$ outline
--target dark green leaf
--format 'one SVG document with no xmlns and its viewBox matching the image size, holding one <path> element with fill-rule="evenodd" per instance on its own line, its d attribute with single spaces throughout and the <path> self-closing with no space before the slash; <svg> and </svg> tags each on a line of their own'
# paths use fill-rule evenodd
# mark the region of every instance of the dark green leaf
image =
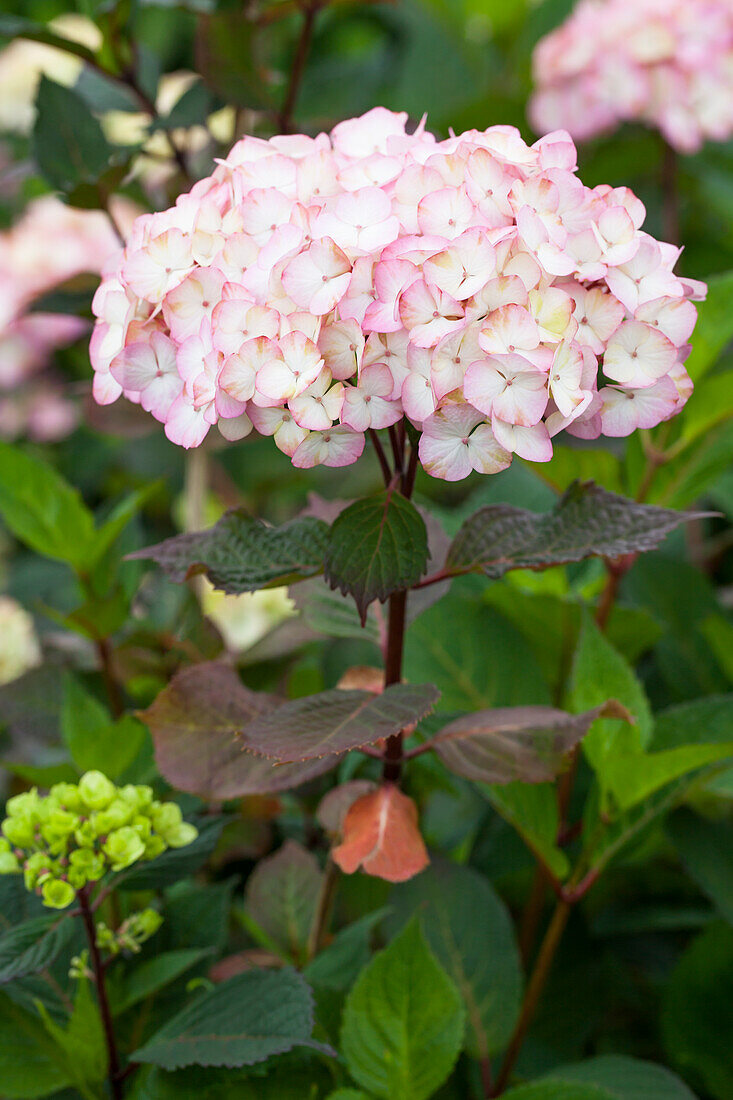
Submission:
<svg viewBox="0 0 733 1100">
<path fill-rule="evenodd" d="M 170 848 L 160 856 L 149 862 L 140 862 L 134 865 L 127 871 L 121 873 L 117 883 L 119 889 L 134 891 L 153 889 L 158 891 L 191 875 L 206 861 L 216 847 L 225 819 L 221 817 L 211 817 L 197 823 L 199 835 L 192 843 L 182 848 Z"/>
<path fill-rule="evenodd" d="M 276 710 L 279 702 L 275 697 L 245 689 L 232 667 L 221 663 L 199 663 L 179 672 L 141 717 L 149 727 L 154 742 L 156 763 L 161 774 L 178 789 L 212 800 L 220 800 L 288 789 L 326 771 L 332 765 L 327 761 L 313 761 L 276 767 L 270 759 L 244 751 L 246 742 L 243 736 L 256 716 Z"/>
<path fill-rule="evenodd" d="M 150 997 L 175 980 L 196 964 L 210 956 L 214 952 L 214 947 L 173 950 L 165 952 L 141 962 L 136 962 L 134 968 L 117 984 L 111 985 L 110 996 L 113 1014 L 119 1015 Z"/>
<path fill-rule="evenodd" d="M 34 1100 L 59 1090 L 71 1083 L 71 1077 L 60 1062 L 58 1048 L 46 1032 L 40 1020 L 15 1004 L 4 996 L 0 994 L 0 1080 L 4 1100 Z"/>
<path fill-rule="evenodd" d="M 393 889 L 390 897 L 400 924 L 415 913 L 419 914 L 426 939 L 439 961 L 453 979 L 465 1005 L 467 1024 L 465 1047 L 472 1057 L 482 1059 L 503 1049 L 510 1038 L 520 1003 L 522 981 L 520 964 L 511 921 L 507 910 L 486 879 L 472 869 L 444 862 L 436 862 L 426 871 L 412 880 Z"/>
<path fill-rule="evenodd" d="M 495 809 L 520 835 L 530 849 L 552 872 L 556 877 L 562 879 L 568 874 L 570 867 L 567 855 L 556 843 L 559 826 L 557 796 L 554 784 L 540 784 L 513 783 L 501 786 L 483 788 Z"/>
<path fill-rule="evenodd" d="M 722 274 L 714 275 L 707 280 L 708 288 L 706 301 L 697 304 L 698 318 L 695 329 L 692 353 L 687 361 L 686 366 L 693 380 L 697 381 L 713 366 L 733 336 L 733 312 L 730 307 L 731 297 L 733 293 L 733 270 Z"/>
<path fill-rule="evenodd" d="M 387 1100 L 424 1100 L 432 1095 L 448 1076 L 461 1049 L 464 1027 L 463 1005 L 457 989 L 428 947 L 417 920 L 413 920 L 389 946 L 377 955 L 362 973 L 348 996 L 344 1011 L 341 1045 L 351 1076 L 372 1095 Z"/>
<path fill-rule="evenodd" d="M 262 42 L 258 27 L 241 6 L 235 10 L 216 12 L 210 15 L 203 15 L 199 21 L 196 39 L 196 68 L 208 86 L 227 103 L 255 109 L 269 106 L 267 77 L 262 64 Z"/>
<path fill-rule="evenodd" d="M 611 701 L 575 716 L 551 707 L 532 706 L 479 711 L 457 719 L 445 726 L 430 742 L 449 769 L 465 778 L 492 784 L 501 784 L 514 782 L 539 783 L 552 780 L 565 767 L 568 752 L 581 741 L 594 721 L 601 717 L 630 720 L 628 713 L 617 703 Z"/>
<path fill-rule="evenodd" d="M 728 1100 L 733 1094 L 733 1063 L 729 1055 L 733 1046 L 733 1001 L 729 993 L 733 985 L 733 928 L 717 922 L 700 935 L 686 950 L 665 986 L 662 1019 L 662 1031 L 666 1049 L 672 1062 L 694 1082 L 717 1100 Z"/>
<path fill-rule="evenodd" d="M 245 747 L 270 758 L 287 763 L 344 753 L 390 736 L 417 722 L 433 709 L 440 693 L 431 685 L 392 684 L 379 696 L 363 691 L 331 690 L 295 700 L 252 720 L 244 732 L 243 743 Z"/>
<path fill-rule="evenodd" d="M 342 929 L 335 935 L 331 943 L 314 958 L 304 970 L 304 975 L 313 986 L 341 992 L 346 991 L 353 983 L 362 969 L 367 965 L 370 957 L 370 940 L 375 928 L 390 910 L 381 908 L 362 917 L 358 920 Z"/>
<path fill-rule="evenodd" d="M 689 876 L 714 904 L 721 915 L 733 926 L 733 826 L 729 821 L 708 820 L 684 807 L 671 816 L 666 824 L 666 829 Z"/>
<path fill-rule="evenodd" d="M 417 509 L 394 489 L 387 489 L 377 495 L 355 502 L 339 514 L 330 531 L 325 562 L 326 581 L 343 593 L 353 595 L 363 623 L 369 604 L 378 599 L 383 602 L 393 593 L 410 587 L 418 581 L 424 572 L 428 561 L 428 546 L 426 526 Z"/>
<path fill-rule="evenodd" d="M 594 556 L 610 558 L 653 549 L 674 529 L 699 514 L 686 514 L 653 506 L 644 505 L 609 492 L 591 482 L 575 482 L 565 493 L 551 513 L 541 515 L 509 505 L 494 505 L 483 508 L 465 522 L 449 549 L 445 568 L 451 573 L 480 571 L 493 578 L 502 577 L 508 570 L 520 568 L 541 569 Z"/>
<path fill-rule="evenodd" d="M 55 1022 L 42 1004 L 38 1005 L 45 1028 L 58 1047 L 61 1057 L 60 1062 L 67 1067 L 69 1076 L 83 1096 L 94 1096 L 86 1086 L 99 1084 L 107 1074 L 108 1058 L 104 1032 L 99 1010 L 91 991 L 91 981 L 87 978 L 81 978 L 77 984 L 73 1012 L 65 1027 Z"/>
<path fill-rule="evenodd" d="M 251 1065 L 299 1046 L 313 1045 L 310 1038 L 313 1026 L 312 1003 L 309 989 L 304 980 L 293 970 L 287 968 L 276 971 L 253 970 L 239 975 L 200 995 L 157 1032 L 133 1057 L 135 1062 L 151 1063 L 170 1070 L 190 1065 L 209 1066 L 236 1066 Z"/>
<path fill-rule="evenodd" d="M 100 124 L 91 112 L 85 101 L 75 91 L 42 76 L 36 99 L 37 115 L 33 131 L 33 153 L 40 171 L 52 187 L 69 190 L 80 184 L 93 182 L 101 177 L 109 165 L 115 150 L 105 137 Z"/>
<path fill-rule="evenodd" d="M 213 528 L 201 532 L 181 535 L 129 555 L 130 559 L 151 559 L 161 566 L 172 580 L 181 582 L 199 573 L 204 573 L 215 587 L 231 594 L 291 583 L 322 572 L 328 533 L 328 525 L 313 517 L 302 517 L 278 527 L 269 527 L 239 509 L 227 513 Z"/>
<path fill-rule="evenodd" d="M 3 12 L 0 16 L 0 37 L 12 39 L 21 38 L 42 43 L 57 48 L 86 60 L 92 60 L 95 56 L 90 49 L 79 42 L 67 38 L 54 32 L 48 26 L 25 17 Z"/>
<path fill-rule="evenodd" d="M 186 128 L 203 124 L 208 114 L 212 112 L 214 100 L 212 94 L 202 81 L 196 80 L 181 96 L 167 115 L 154 121 L 150 130 L 169 130 L 179 128 Z"/>
<path fill-rule="evenodd" d="M 573 1065 L 565 1066 L 552 1070 L 546 1080 L 557 1084 L 580 1083 L 602 1088 L 615 1100 L 696 1100 L 687 1086 L 665 1067 L 637 1059 L 623 1056 L 606 1055 Z"/>
<path fill-rule="evenodd" d="M 53 915 L 36 918 L 16 926 L 0 936 L 0 984 L 4 984 L 41 971 L 48 967 L 68 945 L 72 937 L 75 923 L 66 916 Z"/>
</svg>

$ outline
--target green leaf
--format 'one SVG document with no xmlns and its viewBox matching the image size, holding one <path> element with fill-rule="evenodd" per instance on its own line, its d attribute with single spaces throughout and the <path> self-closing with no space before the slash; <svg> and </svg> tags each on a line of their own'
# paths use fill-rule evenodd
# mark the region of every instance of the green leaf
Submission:
<svg viewBox="0 0 733 1100">
<path fill-rule="evenodd" d="M 110 995 L 111 1007 L 114 1015 L 120 1015 L 153 995 L 178 978 L 193 966 L 210 956 L 214 952 L 213 948 L 180 949 L 164 952 L 142 962 L 136 961 L 133 968 L 125 975 L 123 979 L 110 987 Z"/>
<path fill-rule="evenodd" d="M 455 773 L 471 780 L 493 784 L 502 784 L 514 782 L 539 783 L 553 780 L 563 769 L 567 762 L 567 754 L 582 740 L 595 720 L 601 717 L 629 720 L 629 716 L 619 704 L 611 701 L 575 716 L 551 707 L 531 706 L 479 711 L 454 720 L 437 733 L 430 743 L 449 769 Z"/>
<path fill-rule="evenodd" d="M 347 1088 L 343 1088 L 331 1093 L 328 1095 L 327 1100 L 370 1100 L 369 1096 L 365 1093 L 359 1090 Z"/>
<path fill-rule="evenodd" d="M 709 431 L 720 422 L 730 418 L 733 407 L 733 369 L 709 375 L 695 385 L 695 400 L 682 419 L 682 440 L 690 441 Z"/>
<path fill-rule="evenodd" d="M 412 880 L 394 888 L 390 896 L 400 925 L 413 914 L 419 914 L 427 943 L 454 982 L 464 1002 L 467 1024 L 465 1048 L 472 1057 L 482 1059 L 495 1054 L 505 1047 L 511 1035 L 520 1004 L 522 981 L 520 963 L 511 920 L 506 908 L 485 878 L 471 868 L 444 862 L 434 862 L 429 869 Z"/>
<path fill-rule="evenodd" d="M 94 562 L 96 562 L 105 554 L 120 535 L 133 517 L 137 514 L 145 503 L 161 489 L 162 481 L 155 481 L 141 489 L 135 491 L 129 494 L 114 507 L 106 520 L 98 530 L 94 548 Z"/>
<path fill-rule="evenodd" d="M 70 1084 L 72 1079 L 60 1062 L 58 1049 L 46 1032 L 41 1021 L 4 996 L 0 995 L 0 1079 L 4 1100 L 34 1100 L 59 1090 Z"/>
<path fill-rule="evenodd" d="M 709 764 L 733 757 L 733 741 L 720 743 L 682 746 L 657 753 L 619 753 L 608 757 L 603 763 L 603 781 L 621 809 L 626 810 L 641 802 L 661 788 L 687 774 Z"/>
<path fill-rule="evenodd" d="M 344 993 L 353 983 L 362 969 L 367 965 L 370 957 L 370 941 L 373 931 L 389 910 L 385 908 L 380 908 L 368 914 L 337 932 L 330 944 L 317 955 L 302 972 L 311 985 Z"/>
<path fill-rule="evenodd" d="M 248 914 L 285 955 L 297 963 L 303 959 L 322 884 L 322 872 L 315 856 L 293 840 L 288 840 L 274 855 L 259 861 L 247 882 L 245 892 L 245 910 Z"/>
<path fill-rule="evenodd" d="M 358 1084 L 375 1096 L 389 1100 L 427 1100 L 449 1075 L 461 1048 L 464 1028 L 463 1004 L 455 986 L 428 948 L 418 923 L 415 919 L 363 971 L 349 995 L 344 1009 L 341 1044 L 349 1071 Z"/>
<path fill-rule="evenodd" d="M 550 704 L 550 696 L 539 664 L 525 638 L 507 619 L 492 608 L 483 606 L 476 599 L 457 595 L 451 592 L 418 618 L 408 631 L 405 644 L 404 672 L 406 679 L 415 682 L 434 682 L 441 688 L 441 709 L 452 712 L 480 710 L 492 707 L 531 704 Z"/>
<path fill-rule="evenodd" d="M 0 441 L 0 515 L 14 536 L 38 553 L 66 562 L 77 568 L 88 566 L 89 552 L 95 537 L 93 518 L 77 491 L 69 485 L 47 464 L 15 447 Z"/>
<path fill-rule="evenodd" d="M 650 748 L 654 750 L 669 749 L 694 744 L 718 743 L 733 740 L 733 694 L 715 695 L 686 702 L 667 708 L 656 715 L 654 734 Z"/>
<path fill-rule="evenodd" d="M 733 823 L 723 820 L 708 820 L 684 807 L 673 814 L 666 823 L 666 830 L 676 848 L 687 874 L 713 903 L 724 918 L 733 926 Z"/>
<path fill-rule="evenodd" d="M 552 1079 L 545 1081 L 535 1082 L 511 1089 L 504 1094 L 505 1100 L 614 1100 L 613 1094 L 598 1086 L 573 1082 L 559 1082 Z"/>
<path fill-rule="evenodd" d="M 154 1064 L 170 1070 L 192 1065 L 209 1066 L 236 1066 L 251 1065 L 299 1046 L 314 1045 L 311 1040 L 313 1021 L 311 996 L 305 981 L 291 968 L 276 971 L 251 970 L 222 983 L 209 992 L 199 995 L 133 1054 L 133 1061 Z"/>
<path fill-rule="evenodd" d="M 715 363 L 733 336 L 733 314 L 730 307 L 731 297 L 733 293 L 733 270 L 725 273 L 712 276 L 707 280 L 708 288 L 706 302 L 697 303 L 698 317 L 695 329 L 692 352 L 686 363 L 686 368 L 694 381 L 698 381 Z"/>
<path fill-rule="evenodd" d="M 393 489 L 389 488 L 380 493 L 354 503 L 340 513 L 330 530 L 325 561 L 325 575 L 332 588 L 354 597 L 362 622 L 366 621 L 367 608 L 375 599 L 384 602 L 393 593 L 411 587 L 420 579 L 427 565 L 429 552 L 426 525 L 415 506 Z"/>
<path fill-rule="evenodd" d="M 151 559 L 161 566 L 171 579 L 180 583 L 199 573 L 204 573 L 215 588 L 234 594 L 291 583 L 322 573 L 329 526 L 325 522 L 314 517 L 301 517 L 279 527 L 270 527 L 237 508 L 227 513 L 213 528 L 205 531 L 177 536 L 154 546 L 129 554 L 129 560 Z"/>
<path fill-rule="evenodd" d="M 598 775 L 601 785 L 606 785 L 604 770 L 606 763 L 618 754 L 639 752 L 648 745 L 652 732 L 652 715 L 643 687 L 626 661 L 603 635 L 590 617 L 586 613 L 572 665 L 569 693 L 569 708 L 576 712 L 586 711 L 611 699 L 618 700 L 634 717 L 636 725 L 629 725 L 616 719 L 602 718 L 597 720 L 583 741 L 584 754 Z"/>
<path fill-rule="evenodd" d="M 60 1049 L 70 1078 L 82 1094 L 92 1100 L 98 1095 L 86 1086 L 100 1083 L 107 1074 L 107 1050 L 102 1022 L 98 1008 L 92 997 L 90 979 L 82 978 L 78 982 L 73 1012 L 66 1028 L 60 1027 L 50 1016 L 42 1004 L 38 1005 L 45 1028 Z"/>
<path fill-rule="evenodd" d="M 563 1066 L 552 1070 L 544 1080 L 561 1085 L 576 1083 L 602 1088 L 614 1100 L 695 1100 L 694 1095 L 685 1084 L 665 1067 L 637 1059 L 624 1056 L 608 1055 L 598 1057 L 573 1065 Z"/>
<path fill-rule="evenodd" d="M 62 916 L 54 915 L 41 917 L 27 921 L 14 927 L 0 936 L 0 984 L 4 984 L 41 971 L 48 967 L 69 944 L 74 933 L 74 922 L 66 915 Z"/>
<path fill-rule="evenodd" d="M 729 1055 L 733 1046 L 733 1001 L 729 995 L 733 984 L 733 928 L 717 922 L 704 931 L 685 951 L 665 986 L 662 1014 L 662 1033 L 666 1049 L 671 1060 L 686 1076 L 717 1100 L 728 1100 L 733 1094 L 733 1063 Z"/>
<path fill-rule="evenodd" d="M 202 16 L 198 24 L 196 40 L 196 68 L 208 86 L 226 102 L 241 107 L 260 109 L 271 105 L 267 84 L 262 73 L 262 46 L 259 29 L 244 8 Z"/>
<path fill-rule="evenodd" d="M 482 508 L 465 522 L 450 547 L 445 568 L 449 573 L 481 572 L 492 578 L 502 577 L 508 570 L 520 568 L 542 569 L 595 556 L 610 558 L 653 549 L 673 530 L 695 516 L 639 503 L 609 492 L 591 482 L 575 482 L 564 494 L 551 513 L 543 515 L 509 505 L 493 505 Z"/>
<path fill-rule="evenodd" d="M 512 783 L 504 786 L 483 788 L 496 811 L 517 831 L 530 849 L 550 870 L 559 879 L 566 877 L 570 869 L 567 855 L 556 845 L 559 823 L 556 791 L 554 784 L 538 784 Z"/>
<path fill-rule="evenodd" d="M 151 131 L 193 127 L 204 123 L 208 115 L 212 112 L 214 104 L 214 98 L 209 90 L 201 80 L 195 80 L 180 97 L 167 115 L 154 121 L 151 125 Z"/>
<path fill-rule="evenodd" d="M 245 747 L 272 759 L 286 763 L 339 754 L 393 735 L 417 722 L 432 710 L 440 694 L 433 685 L 392 684 L 379 695 L 364 691 L 332 690 L 300 698 L 253 719 L 244 732 L 243 742 Z"/>
<path fill-rule="evenodd" d="M 44 75 L 41 79 L 36 99 L 37 115 L 33 131 L 33 155 L 41 173 L 52 187 L 68 191 L 80 184 L 95 182 L 106 171 L 116 150 L 105 137 L 101 126 L 82 97 L 72 90 L 51 80 Z"/>
<path fill-rule="evenodd" d="M 172 786 L 209 800 L 219 801 L 256 793 L 266 793 L 292 788 L 328 770 L 333 764 L 327 760 L 277 766 L 269 759 L 245 751 L 244 735 L 254 718 L 273 709 L 280 703 L 274 697 L 245 689 L 233 668 L 220 662 L 202 662 L 177 673 L 148 709 L 139 715 L 148 726 L 153 739 L 157 768 Z"/>
<path fill-rule="evenodd" d="M 74 763 L 81 772 L 89 770 L 100 770 L 113 779 L 117 779 L 134 760 L 141 748 L 145 734 L 144 728 L 132 715 L 126 715 L 113 723 L 107 708 L 83 688 L 74 677 L 68 674 L 65 678 L 63 703 L 61 713 L 62 736 Z"/>
</svg>

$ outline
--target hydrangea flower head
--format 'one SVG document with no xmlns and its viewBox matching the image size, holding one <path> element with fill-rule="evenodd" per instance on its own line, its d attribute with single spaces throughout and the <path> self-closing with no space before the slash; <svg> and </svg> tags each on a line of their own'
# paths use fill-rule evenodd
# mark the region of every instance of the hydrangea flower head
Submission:
<svg viewBox="0 0 733 1100">
<path fill-rule="evenodd" d="M 554 437 L 563 430 L 584 438 L 622 436 L 674 416 L 692 390 L 684 365 L 697 312 L 690 301 L 705 290 L 672 272 L 680 251 L 643 233 L 644 206 L 627 188 L 585 187 L 576 174 L 576 150 L 567 132 L 556 132 L 529 147 L 513 127 L 497 126 L 438 140 L 421 125 L 408 134 L 406 115 L 379 108 L 337 125 L 329 135 L 241 139 L 210 176 L 200 181 L 169 210 L 137 219 L 122 258 L 109 266 L 93 303 L 97 321 L 91 346 L 95 399 L 106 404 L 123 394 L 162 422 L 169 440 L 188 448 L 198 446 L 214 426 L 230 442 L 256 431 L 269 436 L 297 467 L 349 465 L 363 453 L 366 431 L 388 428 L 406 417 L 420 433 L 420 459 L 428 474 L 450 480 L 506 468 L 515 454 L 537 462 L 551 459 Z"/>
<path fill-rule="evenodd" d="M 563 126 L 579 141 L 612 128 L 625 120 L 640 120 L 659 129 L 671 146 L 686 154 L 697 151 L 705 140 L 726 141 L 733 132 L 733 4 L 726 0 L 581 0 L 568 19 L 539 43 L 532 59 L 537 90 L 530 104 L 530 119 L 540 132 Z"/>
</svg>

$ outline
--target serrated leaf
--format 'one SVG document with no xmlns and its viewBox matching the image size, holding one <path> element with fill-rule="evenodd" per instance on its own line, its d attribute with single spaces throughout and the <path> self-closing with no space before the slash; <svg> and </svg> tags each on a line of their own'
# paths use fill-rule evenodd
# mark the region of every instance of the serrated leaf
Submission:
<svg viewBox="0 0 733 1100">
<path fill-rule="evenodd" d="M 412 913 L 419 913 L 427 942 L 456 985 L 465 1004 L 467 1024 L 465 1048 L 474 1058 L 482 1059 L 503 1049 L 509 1040 L 519 1008 L 522 984 L 520 963 L 510 915 L 486 878 L 470 868 L 444 862 L 436 862 L 420 876 L 393 889 L 390 897 L 399 927 Z"/>
<path fill-rule="evenodd" d="M 48 464 L 0 440 L 0 515 L 12 533 L 37 553 L 66 562 L 80 569 L 88 565 L 89 553 L 95 538 L 94 522 L 91 513 L 84 504 L 79 493 L 66 482 Z"/>
<path fill-rule="evenodd" d="M 55 915 L 36 918 L 18 925 L 0 936 L 0 984 L 4 984 L 41 971 L 48 967 L 68 945 L 72 938 L 74 930 L 74 922 L 65 915 L 60 917 Z"/>
<path fill-rule="evenodd" d="M 410 587 L 417 582 L 425 571 L 429 556 L 427 530 L 424 521 L 415 507 L 391 487 L 378 494 L 356 502 L 340 513 L 330 530 L 326 554 L 325 575 L 332 588 L 353 596 L 363 623 L 366 619 L 367 608 L 375 599 L 383 602 L 393 593 Z"/>
<path fill-rule="evenodd" d="M 254 1064 L 298 1046 L 310 1046 L 313 1023 L 312 1001 L 308 986 L 298 973 L 289 968 L 276 971 L 254 970 L 239 975 L 198 996 L 131 1056 L 135 1062 L 150 1063 L 172 1071 L 190 1065 L 234 1067 Z"/>
<path fill-rule="evenodd" d="M 363 971 L 349 995 L 344 1009 L 341 1044 L 349 1071 L 356 1082 L 371 1094 L 386 1100 L 424 1100 L 432 1095 L 449 1075 L 461 1048 L 464 1026 L 464 1009 L 458 990 L 428 948 L 417 920 L 413 920 Z"/>
<path fill-rule="evenodd" d="M 480 711 L 456 719 L 441 730 L 430 742 L 447 767 L 456 774 L 472 780 L 493 784 L 502 784 L 514 782 L 539 783 L 553 780 L 565 766 L 568 752 L 580 742 L 596 719 L 601 717 L 630 720 L 628 712 L 613 700 L 584 713 L 573 715 L 551 707 L 533 706 Z"/>
<path fill-rule="evenodd" d="M 227 513 L 209 530 L 177 536 L 129 555 L 130 560 L 153 559 L 171 579 L 180 583 L 198 573 L 204 573 L 216 589 L 235 594 L 291 583 L 322 573 L 328 533 L 327 523 L 313 517 L 301 517 L 278 527 L 270 527 L 238 508 Z"/>
<path fill-rule="evenodd" d="M 684 513 L 636 502 L 609 492 L 591 482 L 577 482 L 569 487 L 552 511 L 543 515 L 509 505 L 493 505 L 482 508 L 465 522 L 449 548 L 445 569 L 450 573 L 479 571 L 492 578 L 502 577 L 508 570 L 525 568 L 542 569 L 595 556 L 613 559 L 628 554 L 651 550 L 658 546 L 668 534 L 682 524 L 705 513 Z"/>
<path fill-rule="evenodd" d="M 245 909 L 248 914 L 285 955 L 297 962 L 302 961 L 322 884 L 322 872 L 315 856 L 293 840 L 288 840 L 275 854 L 259 861 L 246 883 L 245 894 Z"/>
<path fill-rule="evenodd" d="M 176 674 L 150 707 L 139 716 L 149 727 L 153 739 L 157 768 L 175 788 L 215 801 L 293 788 L 330 768 L 329 760 L 277 766 L 270 759 L 244 751 L 246 731 L 255 718 L 278 707 L 280 701 L 269 695 L 253 692 L 243 686 L 236 673 L 230 666 L 217 662 L 205 662 L 183 670 Z"/>
<path fill-rule="evenodd" d="M 44 75 L 41 79 L 36 98 L 37 115 L 33 130 L 33 155 L 40 172 L 53 187 L 67 191 L 80 184 L 94 182 L 106 171 L 116 150 L 107 140 L 101 126 L 82 97 L 73 90 L 51 80 Z"/>
<path fill-rule="evenodd" d="M 254 718 L 244 731 L 243 742 L 246 748 L 283 763 L 310 760 L 314 758 L 341 754 L 364 745 L 368 745 L 397 733 L 420 720 L 433 708 L 441 694 L 433 685 L 393 684 L 377 695 L 363 691 L 344 691 L 336 689 L 300 698 Z"/>
</svg>

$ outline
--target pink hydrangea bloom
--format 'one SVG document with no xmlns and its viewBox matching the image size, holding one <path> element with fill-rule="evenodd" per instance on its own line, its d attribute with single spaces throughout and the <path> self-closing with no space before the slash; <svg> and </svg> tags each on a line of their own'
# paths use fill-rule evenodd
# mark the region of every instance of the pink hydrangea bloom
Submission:
<svg viewBox="0 0 733 1100">
<path fill-rule="evenodd" d="M 107 404 L 122 394 L 163 422 L 168 439 L 185 447 L 198 446 L 214 426 L 231 442 L 253 431 L 269 436 L 297 467 L 350 465 L 363 452 L 366 431 L 385 429 L 406 417 L 421 434 L 419 457 L 428 474 L 450 480 L 505 469 L 515 453 L 532 462 L 551 459 L 554 435 L 563 430 L 582 438 L 625 435 L 675 415 L 691 392 L 684 364 L 701 289 L 673 274 L 679 251 L 643 233 L 644 207 L 627 188 L 585 187 L 576 174 L 576 149 L 564 130 L 528 146 L 514 128 L 501 126 L 461 134 L 440 142 L 421 125 L 407 133 L 407 116 L 376 108 L 360 118 L 341 123 L 328 135 L 241 139 L 208 179 L 201 180 L 169 210 L 138 218 L 121 259 L 109 264 L 92 305 L 97 318 L 91 349 L 96 399 Z"/>
<path fill-rule="evenodd" d="M 625 120 L 639 120 L 658 128 L 670 144 L 684 154 L 697 151 L 705 140 L 726 141 L 733 133 L 733 4 L 728 0 L 581 0 L 568 19 L 536 45 L 533 62 L 536 91 L 530 103 L 530 118 L 538 132 L 564 127 L 579 141 L 613 128 Z"/>
</svg>

